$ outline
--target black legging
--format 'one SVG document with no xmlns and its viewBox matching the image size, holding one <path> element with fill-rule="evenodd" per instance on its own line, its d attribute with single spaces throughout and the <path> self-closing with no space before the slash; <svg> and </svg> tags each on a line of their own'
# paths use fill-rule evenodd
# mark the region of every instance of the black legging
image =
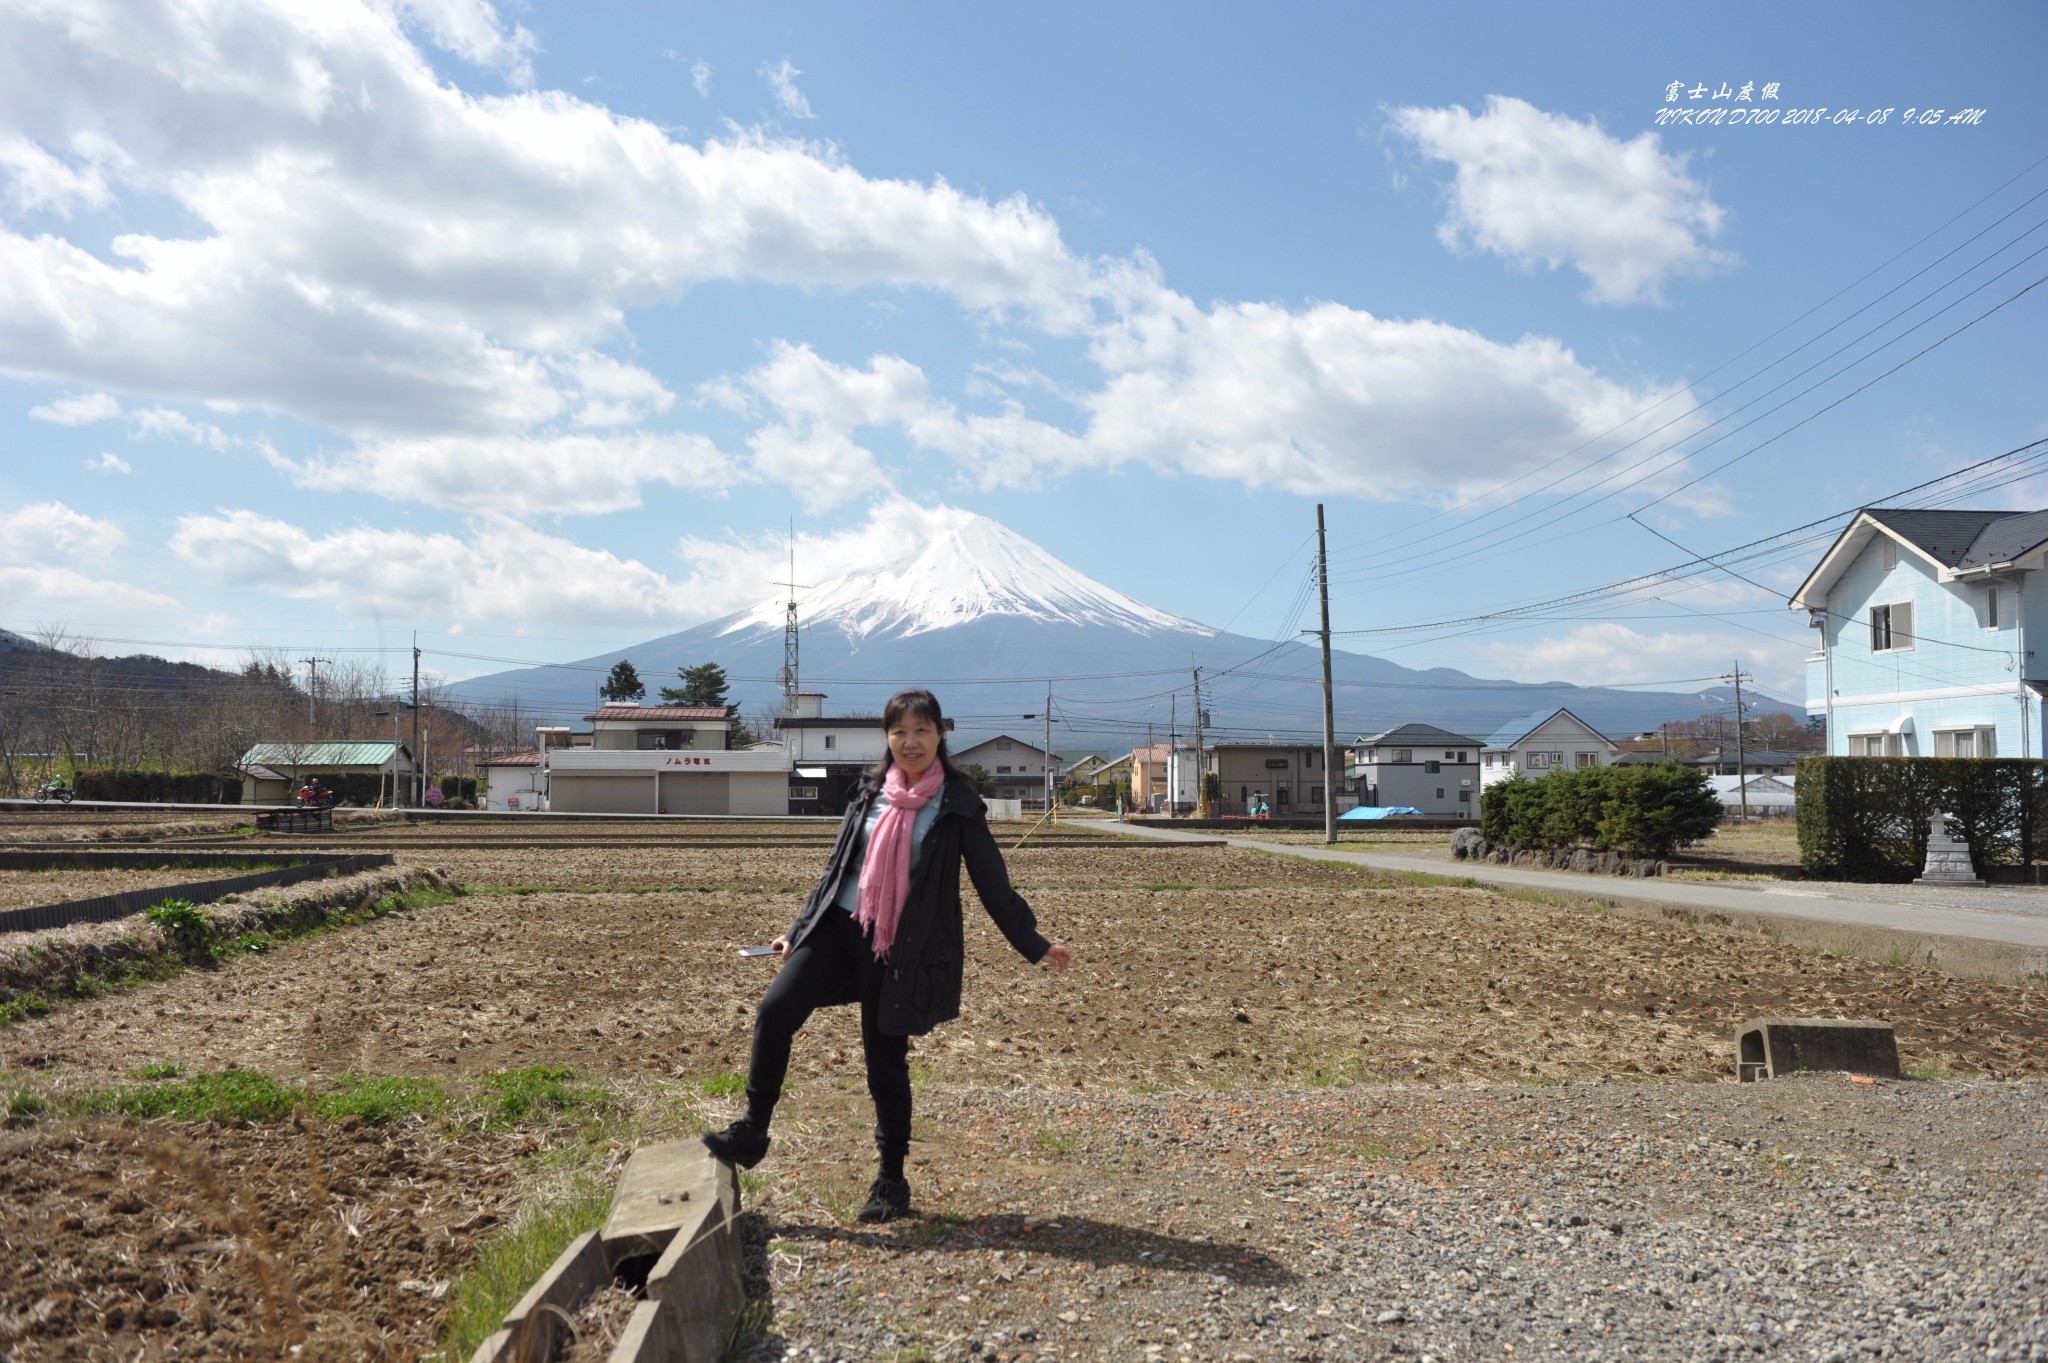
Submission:
<svg viewBox="0 0 2048 1363">
<path fill-rule="evenodd" d="M 911 1134 L 912 1096 L 908 1066 L 909 1037 L 882 1033 L 875 1027 L 885 966 L 875 959 L 868 938 L 850 913 L 829 905 L 802 944 L 786 959 L 758 1007 L 747 1085 L 749 1117 L 764 1128 L 769 1123 L 787 1072 L 793 1038 L 817 1008 L 859 1002 L 868 1086 L 876 1111 L 875 1137 L 885 1173 L 900 1177 Z"/>
</svg>

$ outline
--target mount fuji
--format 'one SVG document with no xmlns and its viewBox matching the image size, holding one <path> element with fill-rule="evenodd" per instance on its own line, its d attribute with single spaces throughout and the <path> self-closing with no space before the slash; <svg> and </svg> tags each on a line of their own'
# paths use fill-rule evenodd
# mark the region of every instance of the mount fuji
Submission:
<svg viewBox="0 0 2048 1363">
<path fill-rule="evenodd" d="M 1190 732 L 1193 669 L 1201 666 L 1209 735 L 1217 739 L 1321 741 L 1320 658 L 1313 643 L 1239 636 L 1155 609 L 1088 577 L 994 520 L 961 511 L 932 512 L 943 528 L 907 561 L 832 579 L 799 595 L 799 685 L 828 695 L 826 714 L 877 714 L 889 694 L 910 685 L 934 689 L 958 727 L 957 747 L 1003 731 L 1026 738 L 1039 733 L 1049 687 L 1057 748 L 1068 753 L 1126 748 L 1175 726 Z M 1411 670 L 1379 658 L 1337 650 L 1332 659 L 1338 741 L 1417 721 L 1480 737 L 1537 708 L 1564 706 L 1609 734 L 1632 733 L 1728 706 L 1723 689 L 1658 693 L 1481 679 L 1450 669 Z M 586 714 L 613 663 L 629 658 L 652 694 L 680 668 L 713 661 L 726 669 L 743 716 L 766 717 L 778 709 L 777 675 L 784 661 L 786 600 L 777 598 L 677 633 L 572 663 L 491 674 L 451 686 L 457 697 L 479 702 L 519 701 L 520 709 L 564 721 Z"/>
</svg>

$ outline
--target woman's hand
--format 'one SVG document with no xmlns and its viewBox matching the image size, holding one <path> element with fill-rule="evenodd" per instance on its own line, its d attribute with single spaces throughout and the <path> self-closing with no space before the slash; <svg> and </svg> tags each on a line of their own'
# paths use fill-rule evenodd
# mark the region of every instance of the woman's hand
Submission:
<svg viewBox="0 0 2048 1363">
<path fill-rule="evenodd" d="M 769 944 L 777 956 L 785 958 L 789 955 L 791 948 L 786 936 L 779 935 Z"/>
<path fill-rule="evenodd" d="M 1064 972 L 1072 965 L 1072 953 L 1070 948 L 1064 944 L 1053 944 L 1041 959 L 1045 963 L 1051 964 L 1057 971 Z"/>
</svg>

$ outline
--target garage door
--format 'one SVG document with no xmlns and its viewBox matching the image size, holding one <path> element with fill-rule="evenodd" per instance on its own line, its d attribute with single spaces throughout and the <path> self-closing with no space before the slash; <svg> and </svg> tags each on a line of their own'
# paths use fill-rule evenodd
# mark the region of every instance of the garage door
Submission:
<svg viewBox="0 0 2048 1363">
<path fill-rule="evenodd" d="M 729 813 L 729 774 L 722 772 L 662 773 L 660 780 L 661 805 L 669 814 L 722 815 Z M 778 773 L 778 777 L 784 784 L 786 803 L 786 778 Z"/>
<path fill-rule="evenodd" d="M 553 774 L 550 793 L 551 809 L 562 812 L 649 814 L 655 812 L 654 783 L 651 775 L 587 775 L 569 776 L 559 771 Z"/>
</svg>

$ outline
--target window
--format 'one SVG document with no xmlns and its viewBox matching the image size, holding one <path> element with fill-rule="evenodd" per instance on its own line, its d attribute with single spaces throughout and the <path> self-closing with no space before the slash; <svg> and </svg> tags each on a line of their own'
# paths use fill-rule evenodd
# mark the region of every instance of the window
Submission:
<svg viewBox="0 0 2048 1363">
<path fill-rule="evenodd" d="M 1424 763 L 1425 774 L 1440 774 L 1442 762 L 1435 760 L 1429 760 Z"/>
<path fill-rule="evenodd" d="M 1468 789 L 1460 789 L 1458 797 L 1460 802 L 1467 803 L 1471 802 L 1472 792 Z"/>
<path fill-rule="evenodd" d="M 1991 726 L 1978 726 L 1973 728 L 1952 730 L 1935 730 L 1934 735 L 1934 756 L 1962 758 L 1995 757 L 1997 749 L 1995 728 Z"/>
<path fill-rule="evenodd" d="M 1275 804 L 1284 807 L 1289 804 L 1289 787 L 1287 782 L 1279 782 L 1276 787 Z"/>
<path fill-rule="evenodd" d="M 1541 752 L 1532 752 L 1528 754 L 1527 765 L 1532 769 L 1548 769 L 1548 754 Z"/>
<path fill-rule="evenodd" d="M 1897 556 L 1897 547 L 1895 542 L 1888 538 L 1882 541 L 1881 556 L 1881 566 L 1886 572 L 1896 568 Z"/>
<path fill-rule="evenodd" d="M 1249 791 L 1247 786 L 1241 785 L 1240 790 L 1240 803 L 1249 809 Z"/>
<path fill-rule="evenodd" d="M 1911 649 L 1913 645 L 1912 626 L 1912 607 L 1910 603 L 1895 603 L 1870 607 L 1871 648 L 1873 652 Z"/>
<path fill-rule="evenodd" d="M 996 767 L 997 774 L 1007 774 L 1011 773 L 1012 769 L 1011 765 L 1000 765 Z"/>
<path fill-rule="evenodd" d="M 1312 749 L 1303 752 L 1303 764 L 1305 769 L 1313 766 L 1314 753 Z"/>
<path fill-rule="evenodd" d="M 1848 737 L 1848 747 L 1849 755 L 1879 757 L 1891 755 L 1891 736 L 1881 732 L 1873 733 L 1851 733 Z"/>
<path fill-rule="evenodd" d="M 832 750 L 836 749 L 836 735 L 827 733 L 824 737 L 824 746 L 826 750 Z"/>
<path fill-rule="evenodd" d="M 1412 750 L 1404 749 L 1394 749 L 1392 755 L 1392 762 L 1399 764 L 1404 764 L 1412 762 Z"/>
<path fill-rule="evenodd" d="M 799 801 L 816 801 L 819 797 L 819 787 L 814 786 L 792 786 L 789 793 L 792 800 Z"/>
<path fill-rule="evenodd" d="M 1599 754 L 1595 752 L 1577 752 L 1576 757 L 1576 766 L 1582 769 L 1599 766 Z"/>
<path fill-rule="evenodd" d="M 1986 588 L 1985 627 L 1989 630 L 1996 630 L 2000 628 L 1999 604 L 1999 588 L 1995 585 L 1991 585 Z"/>
<path fill-rule="evenodd" d="M 1445 788 L 1438 787 L 1435 791 L 1435 798 L 1442 800 L 1445 796 Z"/>
<path fill-rule="evenodd" d="M 1011 740 L 1006 739 L 998 739 L 996 746 L 998 751 L 1010 751 L 1012 747 Z"/>
<path fill-rule="evenodd" d="M 1319 785 L 1311 788 L 1311 796 L 1310 803 L 1319 806 L 1325 802 L 1325 788 Z"/>
<path fill-rule="evenodd" d="M 1466 760 L 1466 754 L 1462 751 L 1456 751 L 1446 754 L 1446 759 L 1462 765 Z"/>
</svg>

